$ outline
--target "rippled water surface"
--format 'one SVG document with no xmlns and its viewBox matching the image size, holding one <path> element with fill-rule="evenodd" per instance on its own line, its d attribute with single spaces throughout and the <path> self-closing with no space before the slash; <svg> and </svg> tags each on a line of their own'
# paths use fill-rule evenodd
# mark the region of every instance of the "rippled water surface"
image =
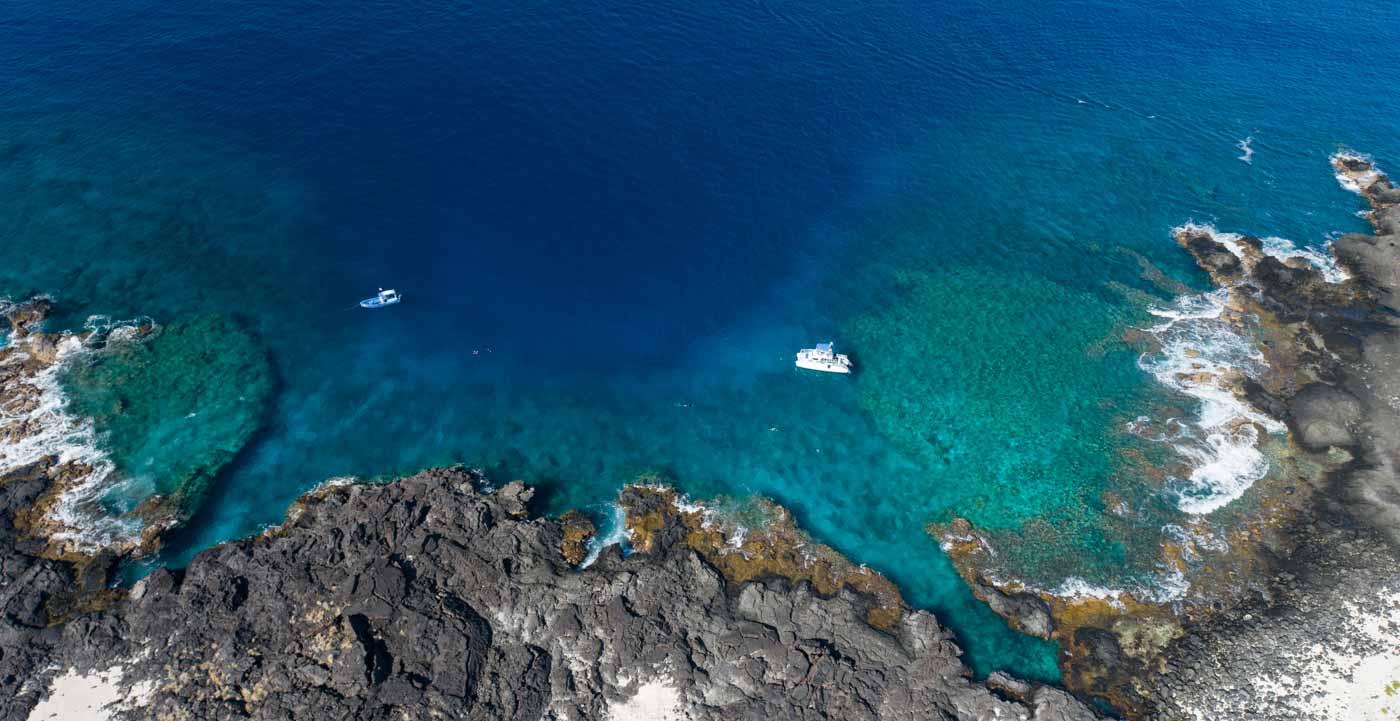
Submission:
<svg viewBox="0 0 1400 721">
<path fill-rule="evenodd" d="M 1160 525 L 1180 515 L 1176 490 L 1140 472 L 1171 454 L 1126 430 L 1139 414 L 1192 413 L 1194 400 L 1162 389 L 1121 336 L 1187 289 L 1148 279 L 1145 266 L 1200 291 L 1205 285 L 1169 232 L 1189 219 L 1320 248 L 1331 231 L 1361 229 L 1356 199 L 1335 186 L 1325 158 L 1344 145 L 1400 166 L 1400 103 L 1386 86 L 1400 15 L 1360 1 L 1293 11 L 1268 3 L 1128 8 L 1109 2 L 791 3 L 377 2 L 99 3 L 21 0 L 0 8 L 0 294 L 50 293 L 60 302 L 55 327 L 81 327 L 88 316 L 147 317 L 188 334 L 175 351 L 131 374 L 141 414 L 104 427 L 111 456 L 156 489 L 186 478 L 183 447 L 218 453 L 225 437 L 246 437 L 244 407 L 206 384 L 152 381 L 176 359 L 267 395 L 262 427 L 218 476 L 163 561 L 179 564 L 203 547 L 275 523 L 292 497 L 331 475 L 388 475 L 458 460 L 540 484 L 548 511 L 582 506 L 603 519 L 617 487 L 642 472 L 663 471 L 694 496 L 767 494 L 790 506 L 817 537 L 895 578 L 914 601 L 955 627 L 976 668 L 1054 678 L 1053 647 L 1013 633 L 971 598 L 923 526 L 958 515 L 1003 534 L 1016 569 L 1039 582 L 1152 583 Z M 853 378 L 795 372 L 794 350 L 829 338 L 857 359 Z M 403 305 L 374 313 L 353 306 L 381 285 L 403 291 Z M 75 387 L 75 407 L 109 414 L 112 398 Z M 180 398 L 240 409 L 210 421 Z M 1106 513 L 1119 500 L 1134 505 L 1134 520 Z"/>
</svg>

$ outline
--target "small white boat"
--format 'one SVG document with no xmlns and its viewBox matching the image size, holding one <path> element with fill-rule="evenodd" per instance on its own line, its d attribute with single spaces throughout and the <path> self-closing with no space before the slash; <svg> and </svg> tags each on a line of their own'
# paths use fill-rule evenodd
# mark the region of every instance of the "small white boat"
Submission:
<svg viewBox="0 0 1400 721">
<path fill-rule="evenodd" d="M 360 301 L 359 305 L 364 308 L 375 309 L 397 304 L 401 301 L 401 295 L 395 290 L 391 289 L 387 290 L 380 288 L 377 296 Z"/>
<path fill-rule="evenodd" d="M 818 344 L 815 348 L 800 350 L 796 355 L 795 367 L 824 372 L 850 374 L 852 363 L 847 355 L 834 353 L 832 342 Z"/>
</svg>

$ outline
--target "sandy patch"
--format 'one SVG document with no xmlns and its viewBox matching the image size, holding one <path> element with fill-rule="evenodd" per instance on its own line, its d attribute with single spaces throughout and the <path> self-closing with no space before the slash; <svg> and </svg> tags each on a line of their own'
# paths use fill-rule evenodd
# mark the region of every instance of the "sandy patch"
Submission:
<svg viewBox="0 0 1400 721">
<path fill-rule="evenodd" d="M 1267 674 L 1243 680 L 1240 685 L 1255 699 L 1277 709 L 1286 709 L 1294 714 L 1321 721 L 1393 721 L 1400 718 L 1400 592 L 1379 588 L 1377 594 L 1363 603 L 1346 603 L 1337 622 L 1340 633 L 1328 634 L 1328 640 L 1296 650 L 1282 658 L 1286 672 Z"/>
<path fill-rule="evenodd" d="M 64 674 L 55 678 L 50 685 L 48 697 L 35 706 L 26 721 L 107 721 L 116 711 L 145 706 L 154 685 L 148 681 L 134 683 L 128 691 L 122 687 L 123 668 L 119 665 L 107 669 L 83 674 L 72 668 Z"/>
<path fill-rule="evenodd" d="M 624 703 L 611 706 L 608 712 L 608 721 L 684 721 L 690 717 L 685 713 L 681 696 L 678 690 L 666 679 L 654 679 L 640 684 L 633 696 Z"/>
<path fill-rule="evenodd" d="M 1338 697 L 1345 695 L 1344 701 L 1349 708 L 1347 721 L 1387 721 L 1400 718 L 1400 654 L 1389 653 L 1373 655 L 1362 660 L 1357 666 L 1350 683 L 1338 683 L 1334 689 L 1328 688 Z"/>
</svg>

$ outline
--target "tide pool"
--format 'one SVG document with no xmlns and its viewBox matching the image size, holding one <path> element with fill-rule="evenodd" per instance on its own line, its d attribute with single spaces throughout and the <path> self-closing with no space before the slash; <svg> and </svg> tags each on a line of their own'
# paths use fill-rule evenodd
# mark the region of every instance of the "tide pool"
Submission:
<svg viewBox="0 0 1400 721">
<path fill-rule="evenodd" d="M 1255 1 L 1214 8 L 972 2 L 701 6 L 672 3 L 427 3 L 419 5 L 242 2 L 183 8 L 132 0 L 108 4 L 16 2 L 0 10 L 0 295 L 53 294 L 61 311 L 49 327 L 81 328 L 91 314 L 200 327 L 198 343 L 242 358 L 247 344 L 200 317 L 233 317 L 267 363 L 268 404 L 250 441 L 220 472 L 159 563 L 181 564 L 204 547 L 276 523 L 294 496 L 332 476 L 384 477 L 456 461 L 538 485 L 546 512 L 583 508 L 604 519 L 618 487 L 643 473 L 663 473 L 693 497 L 767 495 L 789 507 L 812 535 L 897 580 L 909 599 L 954 628 L 975 669 L 1054 679 L 1054 646 L 1015 634 L 971 597 L 923 526 L 960 515 L 1014 540 L 1015 564 L 1039 581 L 1150 582 L 1160 526 L 1180 512 L 1123 457 L 1154 452 L 1125 430 L 1136 415 L 1190 402 L 1159 387 L 1121 335 L 1152 323 L 1147 304 L 1172 300 L 1141 262 L 1196 290 L 1207 286 L 1169 231 L 1189 219 L 1320 248 L 1334 230 L 1362 229 L 1355 198 L 1336 186 L 1325 159 L 1341 145 L 1367 150 L 1386 168 L 1400 163 L 1399 116 L 1381 65 L 1356 48 L 1360 30 L 1374 47 L 1394 47 L 1397 11 L 1352 1 L 1304 11 Z M 166 398 L 147 439 L 128 427 L 106 440 L 129 467 L 157 460 L 153 488 L 173 481 L 150 443 L 231 432 Z M 796 372 L 791 354 L 825 339 L 854 356 L 859 371 L 850 378 Z M 369 313 L 353 306 L 382 285 L 404 293 L 402 305 Z M 1131 524 L 1106 515 L 1105 492 L 1132 501 L 1143 513 Z M 171 383 L 150 393 L 219 399 Z"/>
</svg>

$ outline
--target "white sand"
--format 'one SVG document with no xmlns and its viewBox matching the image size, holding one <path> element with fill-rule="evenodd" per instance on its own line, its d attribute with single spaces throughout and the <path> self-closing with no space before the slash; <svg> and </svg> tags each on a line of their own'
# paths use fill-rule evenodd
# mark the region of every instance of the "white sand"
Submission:
<svg viewBox="0 0 1400 721">
<path fill-rule="evenodd" d="M 1400 718 L 1400 593 L 1382 588 L 1365 604 L 1347 604 L 1338 622 L 1337 634 L 1328 634 L 1330 640 L 1295 650 L 1281 658 L 1287 671 L 1279 674 L 1276 665 L 1270 666 L 1275 672 L 1242 680 L 1238 685 L 1249 691 L 1251 697 L 1270 706 L 1320 721 L 1389 721 Z"/>
<path fill-rule="evenodd" d="M 1350 721 L 1382 721 L 1386 719 L 1400 719 L 1400 654 L 1387 653 L 1374 655 L 1361 660 L 1353 674 L 1353 681 L 1349 683 L 1342 682 L 1333 689 L 1329 685 L 1329 691 L 1333 691 L 1339 702 L 1344 702 L 1349 709 L 1346 719 Z"/>
<path fill-rule="evenodd" d="M 35 706 L 28 716 L 28 721 L 107 721 L 118 710 L 144 706 L 154 685 L 149 682 L 140 682 L 132 685 L 129 694 L 121 686 L 123 667 L 118 664 L 103 671 L 81 674 L 75 669 L 70 669 L 64 674 L 55 678 L 50 685 L 48 697 Z"/>
<path fill-rule="evenodd" d="M 685 721 L 689 716 L 684 712 L 680 692 L 664 679 L 654 679 L 641 684 L 632 698 L 623 704 L 611 706 L 608 712 L 608 721 Z"/>
</svg>

